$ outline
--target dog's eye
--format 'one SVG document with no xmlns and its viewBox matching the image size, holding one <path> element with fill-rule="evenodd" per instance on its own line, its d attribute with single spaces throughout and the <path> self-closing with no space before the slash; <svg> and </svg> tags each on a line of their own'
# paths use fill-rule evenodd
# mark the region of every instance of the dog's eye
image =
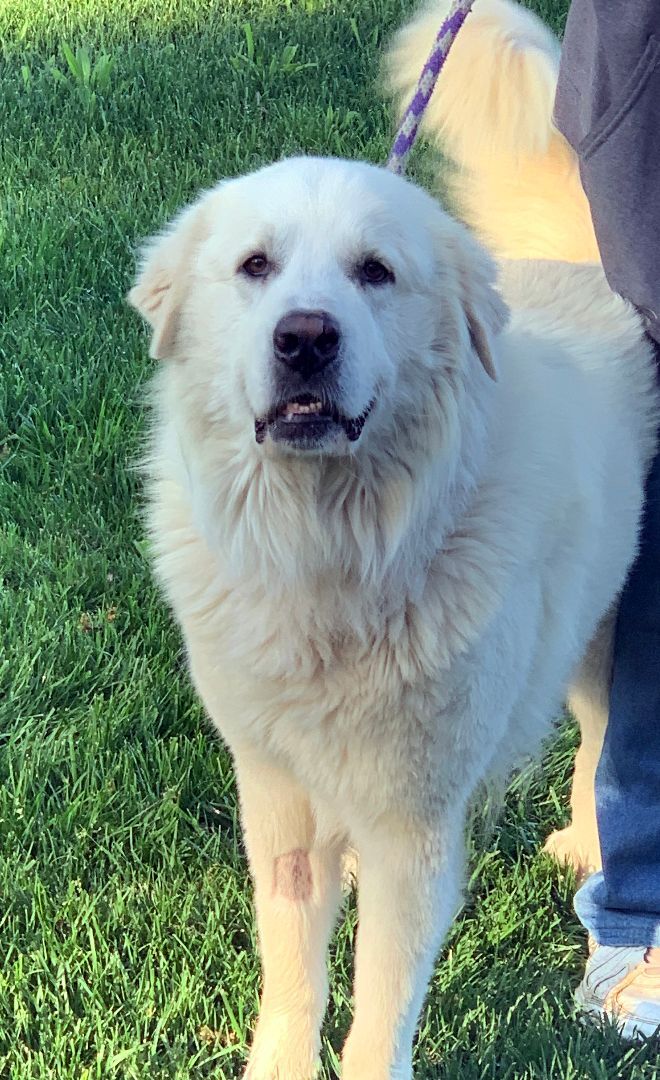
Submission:
<svg viewBox="0 0 660 1080">
<path fill-rule="evenodd" d="M 251 277 L 263 277 L 267 275 L 271 268 L 271 264 L 265 254 L 258 252 L 249 257 L 241 266 L 241 270 L 247 275 Z"/>
<path fill-rule="evenodd" d="M 394 281 L 394 275 L 385 265 L 378 260 L 373 258 L 369 258 L 363 262 L 359 269 L 360 280 L 365 284 L 378 285 Z"/>
</svg>

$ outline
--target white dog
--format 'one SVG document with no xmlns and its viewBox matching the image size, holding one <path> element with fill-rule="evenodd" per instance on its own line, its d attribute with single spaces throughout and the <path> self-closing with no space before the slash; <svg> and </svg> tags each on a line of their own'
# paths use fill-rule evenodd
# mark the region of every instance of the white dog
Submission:
<svg viewBox="0 0 660 1080">
<path fill-rule="evenodd" d="M 616 598 L 635 552 L 644 476 L 653 445 L 654 369 L 635 313 L 608 289 L 599 266 L 547 261 L 575 256 L 580 229 L 595 255 L 588 214 L 568 150 L 549 125 L 557 47 L 534 18 L 508 4 L 479 0 L 459 39 L 429 122 L 450 137 L 449 147 L 474 173 L 479 217 L 495 250 L 545 261 L 511 262 L 498 279 L 492 258 L 421 189 L 374 166 L 333 160 L 294 159 L 220 185 L 187 209 L 148 249 L 131 301 L 152 325 L 151 355 L 163 362 L 155 383 L 156 418 L 150 467 L 150 521 L 157 571 L 185 635 L 193 680 L 235 760 L 263 956 L 263 998 L 247 1074 L 250 1080 L 308 1080 L 314 1073 L 326 995 L 326 948 L 340 900 L 340 862 L 349 843 L 360 853 L 354 1020 L 343 1054 L 344 1080 L 401 1080 L 412 1076 L 411 1044 L 436 951 L 460 903 L 466 809 L 479 781 L 535 750 L 561 706 L 570 678 Z M 437 10 L 401 40 L 397 63 L 411 83 L 442 12 Z M 497 167 L 511 203 L 500 224 L 493 154 L 484 156 L 476 133 L 487 102 L 491 147 L 505 146 Z M 527 206 L 526 167 L 545 178 Z M 576 224 L 564 238 L 561 226 L 568 211 Z"/>
</svg>

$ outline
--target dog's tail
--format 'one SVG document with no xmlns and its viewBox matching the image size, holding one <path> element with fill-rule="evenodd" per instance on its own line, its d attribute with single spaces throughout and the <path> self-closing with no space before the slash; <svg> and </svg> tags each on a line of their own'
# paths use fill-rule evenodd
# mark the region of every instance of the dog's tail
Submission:
<svg viewBox="0 0 660 1080">
<path fill-rule="evenodd" d="M 422 124 L 422 129 L 459 168 L 448 180 L 459 212 L 497 255 L 518 258 L 553 258 L 579 262 L 600 260 L 588 206 L 580 181 L 576 156 L 552 121 L 560 51 L 558 40 L 534 14 L 510 0 L 477 0 L 451 50 Z M 404 106 L 411 96 L 435 36 L 449 7 L 449 0 L 436 0 L 399 32 L 387 59 L 388 83 Z"/>
</svg>

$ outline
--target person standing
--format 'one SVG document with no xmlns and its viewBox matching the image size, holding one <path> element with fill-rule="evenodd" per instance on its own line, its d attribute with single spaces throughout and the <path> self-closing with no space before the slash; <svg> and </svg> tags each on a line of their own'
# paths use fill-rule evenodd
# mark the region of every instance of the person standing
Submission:
<svg viewBox="0 0 660 1080">
<path fill-rule="evenodd" d="M 653 1034 L 660 1026 L 660 455 L 656 457 L 648 477 L 639 553 L 622 594 L 615 633 L 608 723 L 595 781 L 596 808 L 603 869 L 587 879 L 575 896 L 575 910 L 590 936 L 590 957 L 575 999 L 587 1015 L 614 1018 L 624 1037 Z M 555 122 L 579 158 L 582 182 L 588 199 L 605 274 L 612 288 L 635 305 L 641 313 L 660 362 L 660 3 L 656 0 L 573 0 L 566 25 L 555 105 Z"/>
</svg>

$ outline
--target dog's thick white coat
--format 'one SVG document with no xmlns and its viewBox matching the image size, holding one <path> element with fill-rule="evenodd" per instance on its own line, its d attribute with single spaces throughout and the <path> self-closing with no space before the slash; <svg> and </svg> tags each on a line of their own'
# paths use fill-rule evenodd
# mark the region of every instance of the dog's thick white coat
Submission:
<svg viewBox="0 0 660 1080">
<path fill-rule="evenodd" d="M 590 238 L 590 224 L 574 171 L 559 192 L 556 176 L 532 207 L 516 178 L 528 157 L 542 174 L 548 151 L 556 46 L 534 17 L 508 4 L 478 0 L 440 85 L 451 100 L 456 157 L 479 181 L 479 217 L 496 252 L 537 259 L 503 264 L 496 293 L 491 258 L 421 190 L 381 170 L 357 163 L 304 159 L 287 161 L 207 193 L 149 248 L 131 299 L 153 324 L 152 355 L 166 358 L 155 381 L 155 429 L 149 468 L 149 514 L 157 571 L 184 631 L 194 683 L 235 758 L 246 842 L 254 881 L 264 973 L 262 1006 L 247 1074 L 252 1080 L 307 1080 L 313 1073 L 326 994 L 325 950 L 340 898 L 340 860 L 347 843 L 360 853 L 354 1021 L 343 1056 L 344 1080 L 402 1080 L 412 1075 L 411 1040 L 437 948 L 460 902 L 466 806 L 480 780 L 536 751 L 600 622 L 612 607 L 635 552 L 644 476 L 653 443 L 654 382 L 651 360 L 635 313 L 608 289 L 600 267 L 549 260 L 579 257 L 572 246 L 563 251 L 550 224 L 562 199 Z M 328 310 L 342 327 L 341 407 L 351 417 L 376 401 L 358 443 L 325 453 L 295 453 L 254 439 L 254 420 L 269 409 L 273 392 L 271 337 L 278 317 L 296 307 Z M 487 198 L 499 136 L 506 148 L 510 205 L 501 229 L 515 213 L 534 221 L 527 253 L 523 226 L 511 253 Z M 493 152 L 481 156 L 461 134 L 484 103 L 462 93 L 477 69 L 498 86 L 489 114 Z M 371 290 L 357 283 L 351 269 L 363 257 L 377 255 L 392 268 L 396 281 Z M 494 49 L 492 20 L 526 63 L 474 66 L 474 56 Z M 435 8 L 399 64 L 411 80 L 442 12 Z M 236 270 L 252 251 L 267 250 L 277 272 L 257 283 Z M 522 70 L 538 105 L 517 134 L 507 125 L 526 99 L 516 77 Z M 482 369 L 493 362 L 499 378 L 494 383 Z M 460 64 L 461 41 L 471 66 Z"/>
</svg>

